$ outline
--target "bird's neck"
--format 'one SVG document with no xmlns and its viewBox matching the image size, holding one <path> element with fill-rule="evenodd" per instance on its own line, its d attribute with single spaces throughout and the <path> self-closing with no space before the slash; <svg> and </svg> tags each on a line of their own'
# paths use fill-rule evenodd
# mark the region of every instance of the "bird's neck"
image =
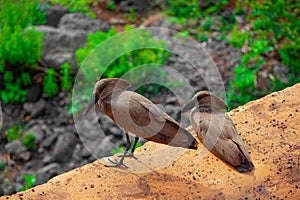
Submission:
<svg viewBox="0 0 300 200">
<path fill-rule="evenodd" d="M 107 92 L 99 98 L 99 107 L 102 112 L 108 116 L 113 120 L 114 120 L 114 118 L 112 112 L 112 103 L 113 105 L 115 100 L 116 101 L 118 97 L 123 91 L 121 90 L 115 90 Z"/>
</svg>

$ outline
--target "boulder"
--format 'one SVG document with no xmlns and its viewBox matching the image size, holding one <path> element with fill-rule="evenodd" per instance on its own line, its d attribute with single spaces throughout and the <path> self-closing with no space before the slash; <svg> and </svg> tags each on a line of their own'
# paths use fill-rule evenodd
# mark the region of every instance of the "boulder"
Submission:
<svg viewBox="0 0 300 200">
<path fill-rule="evenodd" d="M 23 106 L 24 110 L 28 113 L 30 113 L 31 117 L 34 118 L 42 114 L 47 108 L 47 102 L 45 100 L 41 99 L 39 101 L 34 103 L 30 102 L 27 102 L 23 104 Z"/>
<path fill-rule="evenodd" d="M 86 36 L 91 33 L 101 30 L 103 31 L 107 31 L 111 28 L 109 24 L 101 20 L 96 19 L 92 19 L 86 16 L 81 13 L 71 13 L 63 16 L 60 20 L 57 28 L 50 26 L 46 25 L 36 26 L 36 31 L 41 31 L 45 33 L 45 37 L 42 52 L 42 64 L 46 67 L 50 67 L 59 70 L 62 64 L 68 62 L 73 66 L 76 72 L 77 66 L 77 61 L 76 63 L 75 53 L 77 49 L 84 47 L 86 40 Z"/>
<path fill-rule="evenodd" d="M 79 13 L 72 13 L 64 15 L 60 20 L 58 26 L 59 29 L 70 30 L 68 31 L 75 30 L 73 31 L 80 30 L 89 33 L 95 32 L 101 30 L 105 32 L 106 32 L 110 29 L 110 25 L 106 22 L 102 20 L 98 19 L 92 19 L 87 16 L 84 15 L 84 14 L 77 12 Z"/>
<path fill-rule="evenodd" d="M 36 30 L 41 31 L 45 33 L 45 38 L 43 47 L 42 51 L 42 55 L 43 65 L 59 70 L 61 65 L 66 62 L 70 63 L 73 66 L 78 66 L 75 57 L 75 52 L 78 48 L 83 47 L 86 41 L 86 37 L 87 33 L 81 30 L 76 30 L 71 31 L 63 29 L 59 29 L 49 26 L 41 25 L 43 26 L 37 26 Z"/>
<path fill-rule="evenodd" d="M 58 136 L 58 138 L 54 148 L 53 159 L 52 161 L 63 162 L 65 162 L 71 158 L 72 153 L 75 146 L 78 141 L 74 134 L 66 132 Z"/>
<path fill-rule="evenodd" d="M 136 158 L 126 157 L 124 163 L 127 167 L 105 167 L 103 164 L 108 162 L 107 158 L 99 160 L 55 177 L 50 180 L 45 184 L 37 186 L 32 189 L 9 196 L 0 197 L 0 200 L 9 199 L 49 199 L 96 199 L 299 199 L 300 195 L 299 158 L 300 152 L 299 133 L 300 127 L 299 119 L 300 115 L 299 103 L 300 83 L 279 92 L 276 92 L 237 108 L 228 113 L 235 124 L 249 152 L 255 167 L 253 171 L 245 173 L 239 173 L 236 169 L 225 163 L 209 152 L 200 143 L 197 150 L 178 148 L 152 142 L 148 142 L 136 150 L 135 154 Z M 188 127 L 192 134 L 196 134 Z M 116 155 L 113 159 L 119 159 Z"/>
<path fill-rule="evenodd" d="M 60 19 L 61 19 L 61 17 L 68 13 L 68 8 L 65 7 L 60 5 L 53 5 L 46 9 L 46 18 L 47 22 L 46 25 L 53 26 L 53 27 L 57 27 Z"/>
<path fill-rule="evenodd" d="M 131 12 L 130 10 L 132 9 L 137 12 L 144 12 L 150 9 L 151 7 L 149 6 L 151 6 L 149 1 L 147 0 L 137 0 L 139 1 L 133 0 L 123 0 L 125 1 L 121 1 L 120 6 L 120 10 L 123 12 Z"/>
</svg>

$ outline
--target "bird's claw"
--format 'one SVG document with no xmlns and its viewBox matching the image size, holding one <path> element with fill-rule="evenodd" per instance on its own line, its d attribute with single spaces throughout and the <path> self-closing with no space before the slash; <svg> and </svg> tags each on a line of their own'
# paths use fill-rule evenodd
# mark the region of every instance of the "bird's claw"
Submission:
<svg viewBox="0 0 300 200">
<path fill-rule="evenodd" d="M 125 153 L 123 154 L 125 155 L 118 155 L 118 157 L 124 157 L 122 156 L 127 157 L 131 157 L 135 159 L 137 159 L 137 157 L 131 152 L 127 152 Z"/>
<path fill-rule="evenodd" d="M 122 166 L 126 168 L 129 168 L 123 163 L 123 159 L 121 159 L 118 161 L 114 161 L 108 158 L 108 160 L 113 164 L 105 164 L 106 167 L 117 167 Z"/>
</svg>

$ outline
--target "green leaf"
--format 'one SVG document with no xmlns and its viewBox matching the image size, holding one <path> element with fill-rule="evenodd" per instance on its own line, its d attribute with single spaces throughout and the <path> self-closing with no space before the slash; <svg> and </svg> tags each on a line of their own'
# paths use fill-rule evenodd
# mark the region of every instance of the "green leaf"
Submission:
<svg viewBox="0 0 300 200">
<path fill-rule="evenodd" d="M 22 176 L 25 180 L 26 185 L 20 189 L 20 191 L 24 191 L 29 189 L 35 186 L 36 184 L 36 175 L 23 174 Z"/>
<path fill-rule="evenodd" d="M 31 79 L 29 73 L 25 72 L 22 72 L 21 74 L 21 78 L 22 82 L 25 86 L 30 84 L 31 83 Z"/>
<path fill-rule="evenodd" d="M 46 71 L 46 75 L 44 79 L 44 92 L 50 97 L 52 97 L 56 95 L 58 91 L 58 89 L 59 89 L 57 84 L 56 81 L 55 73 L 57 73 L 53 70 L 55 69 L 47 69 Z"/>
<path fill-rule="evenodd" d="M 13 73 L 10 71 L 5 71 L 4 76 L 4 80 L 6 84 L 9 84 L 13 82 L 14 76 L 13 78 Z"/>
</svg>

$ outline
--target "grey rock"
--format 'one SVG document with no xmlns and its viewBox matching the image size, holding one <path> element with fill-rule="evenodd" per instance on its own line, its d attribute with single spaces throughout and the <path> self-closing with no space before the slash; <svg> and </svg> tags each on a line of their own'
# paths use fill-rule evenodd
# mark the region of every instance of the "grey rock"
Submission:
<svg viewBox="0 0 300 200">
<path fill-rule="evenodd" d="M 108 31 L 110 29 L 110 25 L 102 20 L 96 19 L 92 19 L 86 16 L 81 13 L 70 13 L 64 15 L 60 20 L 57 28 L 50 26 L 37 26 L 36 29 L 37 31 L 41 31 L 45 33 L 45 37 L 44 44 L 42 51 L 42 64 L 47 67 L 51 67 L 58 70 L 63 63 L 69 63 L 75 68 L 74 71 L 77 70 L 77 64 L 75 56 L 75 51 L 85 45 L 86 39 L 87 34 L 95 32 L 100 30 L 104 31 Z"/>
<path fill-rule="evenodd" d="M 36 29 L 37 31 L 41 31 L 45 33 L 45 37 L 42 52 L 42 56 L 43 64 L 47 66 L 47 67 L 51 67 L 58 70 L 62 64 L 68 62 L 73 66 L 77 66 L 75 55 L 75 51 L 79 48 L 83 47 L 86 41 L 87 32 L 80 30 L 73 30 L 57 29 L 50 26 L 46 26 L 37 26 Z"/>
<path fill-rule="evenodd" d="M 5 149 L 7 153 L 14 155 L 17 155 L 21 153 L 26 151 L 27 149 L 24 145 L 20 140 L 14 140 L 10 142 L 5 145 Z"/>
<path fill-rule="evenodd" d="M 28 130 L 24 133 L 24 135 L 33 134 L 35 138 L 34 142 L 35 144 L 39 144 L 43 139 L 45 135 L 45 134 L 41 126 L 39 125 L 35 125 L 33 126 Z"/>
<path fill-rule="evenodd" d="M 111 126 L 109 130 L 110 130 L 110 131 L 114 136 L 119 137 L 123 135 L 122 131 L 123 132 L 120 128 L 119 128 L 115 126 Z"/>
<path fill-rule="evenodd" d="M 3 195 L 8 195 L 12 194 L 16 192 L 15 188 L 13 184 L 9 179 L 5 178 L 3 181 L 2 186 L 2 191 Z"/>
<path fill-rule="evenodd" d="M 34 85 L 30 86 L 30 87 L 25 90 L 27 90 L 26 101 L 29 102 L 34 102 L 38 101 L 41 96 L 42 92 L 42 86 L 40 85 Z"/>
<path fill-rule="evenodd" d="M 84 14 L 77 12 L 79 13 L 72 13 L 64 15 L 61 19 L 58 25 L 58 28 L 61 29 L 72 31 L 77 30 L 86 31 L 84 32 L 90 33 L 95 32 L 101 30 L 105 32 L 106 32 L 110 29 L 110 25 L 106 22 L 103 21 L 99 19 L 92 19 L 87 16 L 84 15 Z"/>
<path fill-rule="evenodd" d="M 175 117 L 178 112 L 179 112 L 180 108 L 177 106 L 167 104 L 165 107 L 166 111 L 170 116 Z"/>
<path fill-rule="evenodd" d="M 84 145 L 81 149 L 80 153 L 78 154 L 82 157 L 85 158 L 90 156 L 91 154 L 87 148 L 86 149 Z"/>
<path fill-rule="evenodd" d="M 46 17 L 47 23 L 45 24 L 55 27 L 57 27 L 60 19 L 61 19 L 61 17 L 68 13 L 68 8 L 65 7 L 60 5 L 54 5 L 46 9 Z"/>
<path fill-rule="evenodd" d="M 273 65 L 272 63 L 274 75 L 284 83 L 288 83 L 288 78 L 290 70 L 290 68 L 285 65 L 284 65 L 280 63 L 274 63 Z"/>
<path fill-rule="evenodd" d="M 125 0 L 120 3 L 120 10 L 123 12 L 130 12 L 130 9 L 132 9 L 137 12 L 144 12 L 150 9 L 150 2 L 147 0 L 137 0 L 139 1 L 133 0 Z"/>
<path fill-rule="evenodd" d="M 77 131 L 75 126 L 73 125 L 75 124 L 68 124 L 70 125 L 66 126 L 66 130 L 69 132 L 77 134 Z"/>
<path fill-rule="evenodd" d="M 73 149 L 72 159 L 77 160 L 75 161 L 79 161 L 81 159 L 79 154 L 80 154 L 81 149 L 81 145 L 80 144 L 76 144 L 74 150 Z"/>
<path fill-rule="evenodd" d="M 5 170 L 3 169 L 5 169 L 7 165 L 7 161 L 3 158 L 0 157 L 0 172 L 3 171 Z"/>
<path fill-rule="evenodd" d="M 20 191 L 22 187 L 23 188 L 25 186 L 19 183 L 15 183 L 17 184 L 14 184 L 15 191 Z"/>
<path fill-rule="evenodd" d="M 114 146 L 112 142 L 111 141 L 113 138 L 113 136 L 111 135 L 108 136 L 103 138 L 99 144 L 99 145 L 96 146 L 93 150 L 92 155 L 96 158 L 98 159 L 99 158 L 105 157 L 110 155 L 110 151 L 115 148 L 114 147 Z"/>
<path fill-rule="evenodd" d="M 50 164 L 45 166 L 37 171 L 36 176 L 36 185 L 44 183 L 50 179 L 51 178 L 58 174 L 59 174 L 60 165 L 57 163 L 52 163 Z"/>
<path fill-rule="evenodd" d="M 63 109 L 62 110 L 59 115 L 58 117 L 62 125 L 63 124 L 69 124 L 70 120 L 72 117 L 72 115 L 67 111 L 69 110 Z"/>
<path fill-rule="evenodd" d="M 40 162 L 42 161 L 38 160 L 31 159 L 31 160 L 25 163 L 24 164 L 23 166 L 26 171 L 28 171 L 35 170 L 37 166 L 38 166 L 42 163 Z"/>
<path fill-rule="evenodd" d="M 76 143 L 78 142 L 77 138 L 73 135 L 75 134 L 69 133 L 67 132 L 59 136 L 55 145 L 53 156 L 54 161 L 60 162 L 64 162 L 70 159 L 74 148 Z"/>
<path fill-rule="evenodd" d="M 176 104 L 177 102 L 177 97 L 175 96 L 171 97 L 170 97 L 166 99 L 165 103 L 168 104 Z"/>
<path fill-rule="evenodd" d="M 50 155 L 46 155 L 43 157 L 43 161 L 42 161 L 44 165 L 51 163 L 53 160 L 52 156 Z"/>
<path fill-rule="evenodd" d="M 26 161 L 25 162 L 29 160 L 30 160 L 31 156 L 31 153 L 28 151 L 24 151 L 26 152 L 22 152 L 17 155 L 17 158 L 22 161 Z"/>
<path fill-rule="evenodd" d="M 54 133 L 59 133 L 57 134 L 65 132 L 67 130 L 63 127 L 54 127 L 53 130 Z"/>
<path fill-rule="evenodd" d="M 38 154 L 43 154 L 45 150 L 44 148 L 40 147 L 39 147 L 37 151 Z"/>
<path fill-rule="evenodd" d="M 1 103 L 0 103 L 0 132 L 3 126 L 3 114 L 2 114 L 2 107 L 1 107 Z M 1 136 L 1 134 L 0 135 Z M 1 132 L 0 133 L 1 133 Z"/>
<path fill-rule="evenodd" d="M 13 178 L 14 182 L 22 184 L 24 180 L 25 179 L 21 176 L 16 176 Z"/>
<path fill-rule="evenodd" d="M 57 138 L 58 134 L 56 133 L 51 133 L 51 135 L 49 135 L 42 141 L 41 146 L 45 148 L 50 148 L 54 142 Z"/>
<path fill-rule="evenodd" d="M 35 103 L 29 102 L 24 103 L 23 106 L 24 110 L 28 113 L 30 113 L 30 115 L 34 118 L 41 114 L 46 110 L 47 106 L 47 104 L 45 100 L 41 99 L 39 101 Z"/>
</svg>

